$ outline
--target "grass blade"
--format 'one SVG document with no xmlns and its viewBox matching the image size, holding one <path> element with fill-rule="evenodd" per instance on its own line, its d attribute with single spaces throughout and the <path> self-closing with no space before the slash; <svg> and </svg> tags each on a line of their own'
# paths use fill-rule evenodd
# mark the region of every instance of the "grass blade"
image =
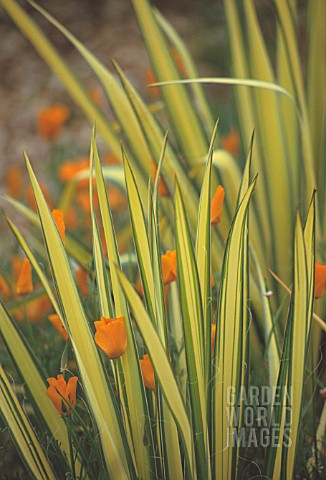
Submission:
<svg viewBox="0 0 326 480">
<path fill-rule="evenodd" d="M 256 179 L 254 179 L 242 200 L 232 224 L 225 251 L 222 269 L 218 312 L 217 335 L 213 376 L 214 382 L 214 400 L 213 404 L 214 416 L 213 428 L 214 446 L 214 470 L 216 479 L 220 477 L 231 478 L 235 475 L 238 452 L 232 445 L 233 435 L 240 426 L 237 422 L 237 414 L 235 405 L 228 405 L 227 400 L 231 388 L 237 400 L 238 390 L 243 384 L 243 363 L 246 356 L 246 344 L 244 340 L 246 332 L 247 300 L 248 265 L 247 260 L 247 213 L 249 202 L 255 186 Z"/>
<path fill-rule="evenodd" d="M 45 480 L 51 480 L 56 478 L 48 461 L 31 426 L 12 389 L 8 378 L 0 365 L 0 396 L 1 412 L 6 422 L 9 427 L 14 440 L 25 463 L 33 478 L 41 478 Z"/>
<path fill-rule="evenodd" d="M 73 280 L 67 258 L 58 232 L 27 157 L 26 162 L 39 212 L 43 232 L 54 279 L 65 317 L 84 387 L 87 396 L 99 430 L 104 455 L 109 474 L 114 477 L 129 478 L 133 464 L 128 456 L 121 419 L 118 414 L 113 394 L 108 383 L 93 339 Z"/>
</svg>

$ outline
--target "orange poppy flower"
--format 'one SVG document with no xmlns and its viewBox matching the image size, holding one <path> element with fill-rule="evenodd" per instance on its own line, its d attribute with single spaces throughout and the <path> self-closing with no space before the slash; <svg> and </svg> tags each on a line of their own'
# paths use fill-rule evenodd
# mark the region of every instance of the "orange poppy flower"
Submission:
<svg viewBox="0 0 326 480">
<path fill-rule="evenodd" d="M 68 341 L 69 336 L 61 321 L 59 316 L 56 314 L 51 314 L 47 316 L 50 322 L 57 331 L 62 338 L 66 341 Z"/>
<path fill-rule="evenodd" d="M 65 219 L 66 219 L 65 223 L 68 229 L 71 230 L 76 226 L 77 220 L 76 211 L 74 206 L 72 205 L 71 204 L 65 212 Z"/>
<path fill-rule="evenodd" d="M 77 387 L 78 377 L 74 376 L 69 379 L 67 383 L 64 379 L 62 374 L 57 375 L 57 379 L 53 377 L 47 379 L 50 386 L 48 388 L 46 394 L 51 400 L 58 413 L 61 415 L 64 413 L 70 415 L 70 405 L 74 408 L 76 405 L 76 391 Z M 61 398 L 60 393 L 62 396 Z"/>
<path fill-rule="evenodd" d="M 8 299 L 11 295 L 11 291 L 6 281 L 3 276 L 0 275 L 0 296 L 4 298 L 4 299 Z"/>
<path fill-rule="evenodd" d="M 36 298 L 27 304 L 25 312 L 26 312 L 28 320 L 31 324 L 37 324 L 43 323 L 47 313 L 51 311 L 52 307 L 52 303 L 47 295 L 43 295 L 42 297 Z"/>
<path fill-rule="evenodd" d="M 58 209 L 54 209 L 53 211 L 52 209 L 52 216 L 54 221 L 56 225 L 61 238 L 63 243 L 65 240 L 65 229 L 64 216 L 63 211 Z"/>
<path fill-rule="evenodd" d="M 148 354 L 145 354 L 143 359 L 139 361 L 145 387 L 149 388 L 153 391 L 155 391 L 155 380 L 154 371 L 150 358 Z"/>
<path fill-rule="evenodd" d="M 216 226 L 220 222 L 220 218 L 222 213 L 224 198 L 225 194 L 224 189 L 220 184 L 217 188 L 213 198 L 211 202 L 210 221 L 212 226 Z"/>
<path fill-rule="evenodd" d="M 127 348 L 127 334 L 124 321 L 124 317 L 122 316 L 117 318 L 112 319 L 103 317 L 98 321 L 94 322 L 96 330 L 95 337 L 95 342 L 101 349 L 110 359 L 114 359 L 118 358 L 124 354 Z"/>
<path fill-rule="evenodd" d="M 14 256 L 12 259 L 11 265 L 12 275 L 14 282 L 17 282 L 21 269 L 23 263 L 23 259 L 22 258 L 18 256 Z"/>
<path fill-rule="evenodd" d="M 89 292 L 88 281 L 88 274 L 86 270 L 81 267 L 80 267 L 78 268 L 77 268 L 75 273 L 76 275 L 76 282 L 80 292 L 83 296 L 87 296 Z"/>
<path fill-rule="evenodd" d="M 64 105 L 57 104 L 40 110 L 37 117 L 37 131 L 39 135 L 49 140 L 54 140 L 59 134 L 67 120 L 70 114 L 70 110 Z"/>
<path fill-rule="evenodd" d="M 5 182 L 8 192 L 11 196 L 15 198 L 19 198 L 22 194 L 23 190 L 23 177 L 22 172 L 20 168 L 16 166 L 12 166 L 7 169 L 7 170 L 5 174 Z"/>
<path fill-rule="evenodd" d="M 59 168 L 57 173 L 59 178 L 62 182 L 67 182 L 71 180 L 77 176 L 81 171 L 85 170 L 89 170 L 89 157 L 82 157 L 72 161 L 67 161 L 62 164 Z M 79 182 L 83 185 L 88 186 L 88 178 Z"/>
<path fill-rule="evenodd" d="M 32 270 L 31 265 L 28 259 L 26 257 L 23 262 L 19 276 L 16 285 L 16 294 L 20 296 L 23 296 L 28 294 L 32 292 L 33 291 Z"/>
<path fill-rule="evenodd" d="M 211 353 L 212 357 L 214 357 L 215 349 L 216 331 L 216 324 L 212 324 L 211 327 Z"/>
<path fill-rule="evenodd" d="M 161 197 L 169 197 L 169 192 L 164 181 L 160 175 L 160 177 L 158 181 L 158 195 Z M 151 164 L 152 172 L 152 176 L 153 182 L 154 184 L 155 180 L 157 172 L 157 166 L 154 160 L 152 160 Z"/>
<path fill-rule="evenodd" d="M 240 136 L 238 131 L 234 128 L 232 128 L 229 134 L 221 138 L 221 142 L 222 148 L 230 153 L 234 156 L 236 157 L 238 155 L 240 147 Z"/>
<path fill-rule="evenodd" d="M 315 266 L 315 291 L 314 295 L 315 299 L 317 299 L 323 296 L 324 291 L 326 288 L 326 265 L 321 265 L 323 264 L 316 263 Z"/>
<path fill-rule="evenodd" d="M 167 251 L 161 258 L 162 262 L 162 274 L 164 286 L 176 280 L 177 276 L 177 263 L 176 250 L 171 251 Z"/>
</svg>

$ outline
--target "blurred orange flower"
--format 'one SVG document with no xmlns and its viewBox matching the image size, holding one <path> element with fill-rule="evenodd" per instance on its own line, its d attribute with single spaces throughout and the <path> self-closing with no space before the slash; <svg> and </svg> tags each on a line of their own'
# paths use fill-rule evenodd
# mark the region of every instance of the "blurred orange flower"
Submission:
<svg viewBox="0 0 326 480">
<path fill-rule="evenodd" d="M 169 197 L 169 192 L 164 181 L 160 175 L 160 177 L 158 181 L 158 195 L 161 197 Z M 157 172 L 157 166 L 154 160 L 152 160 L 151 164 L 152 172 L 152 176 L 153 182 L 154 184 L 155 180 Z"/>
<path fill-rule="evenodd" d="M 99 87 L 95 86 L 88 90 L 88 94 L 91 99 L 97 106 L 102 107 L 103 105 L 103 93 L 101 89 Z"/>
<path fill-rule="evenodd" d="M 16 285 L 16 294 L 20 296 L 23 296 L 28 294 L 32 292 L 33 291 L 32 270 L 30 262 L 26 257 L 23 262 L 19 276 Z"/>
<path fill-rule="evenodd" d="M 40 110 L 37 116 L 37 131 L 39 135 L 49 140 L 54 140 L 59 134 L 68 118 L 70 114 L 70 110 L 64 105 L 57 104 Z"/>
<path fill-rule="evenodd" d="M 139 361 L 145 387 L 149 388 L 153 391 L 155 391 L 155 380 L 154 371 L 150 358 L 148 354 L 145 354 L 143 359 Z"/>
<path fill-rule="evenodd" d="M 88 283 L 88 274 L 86 270 L 81 267 L 80 267 L 78 268 L 77 268 L 75 273 L 76 275 L 76 282 L 80 292 L 83 296 L 87 296 L 89 292 Z"/>
<path fill-rule="evenodd" d="M 67 182 L 71 180 L 78 175 L 81 171 L 85 170 L 89 170 L 89 157 L 82 157 L 72 161 L 66 161 L 59 167 L 58 171 L 58 175 L 59 179 L 63 182 Z M 84 179 L 79 183 L 83 185 L 88 186 L 88 179 Z"/>
<path fill-rule="evenodd" d="M 211 202 L 210 221 L 212 226 L 216 226 L 220 222 L 220 218 L 222 213 L 224 198 L 225 194 L 224 189 L 220 184 L 217 188 L 213 198 Z"/>
<path fill-rule="evenodd" d="M 162 261 L 162 274 L 164 286 L 176 280 L 177 276 L 177 263 L 176 250 L 171 251 L 167 251 L 164 255 L 163 254 L 161 259 Z"/>
<path fill-rule="evenodd" d="M 61 321 L 59 316 L 56 314 L 51 314 L 47 316 L 50 322 L 57 331 L 62 338 L 67 342 L 69 337 L 67 332 Z"/>
<path fill-rule="evenodd" d="M 326 288 L 326 265 L 321 265 L 323 264 L 316 263 L 315 266 L 315 291 L 314 295 L 315 299 L 317 299 L 323 296 L 324 291 Z"/>
<path fill-rule="evenodd" d="M 125 210 L 128 204 L 127 198 L 125 194 L 116 186 L 110 186 L 107 192 L 108 196 L 108 200 L 111 210 L 116 212 L 120 211 Z"/>
<path fill-rule="evenodd" d="M 95 337 L 95 342 L 108 357 L 108 358 L 113 359 L 119 358 L 120 356 L 124 354 L 127 348 L 127 334 L 124 321 L 125 321 L 123 316 L 111 319 L 103 317 L 98 321 L 94 322 L 96 330 Z"/>
<path fill-rule="evenodd" d="M 230 153 L 234 156 L 236 157 L 238 155 L 240 147 L 240 136 L 238 131 L 234 128 L 232 128 L 229 134 L 221 138 L 221 142 L 222 148 Z"/>
<path fill-rule="evenodd" d="M 118 157 L 114 154 L 113 153 L 109 153 L 105 155 L 104 159 L 104 163 L 108 165 L 114 166 L 115 165 L 120 165 L 121 163 L 121 162 Z"/>
<path fill-rule="evenodd" d="M 23 312 L 27 314 L 28 321 L 33 324 L 38 323 L 43 323 L 46 316 L 49 311 L 53 308 L 50 299 L 46 294 L 42 296 L 34 299 L 27 304 L 25 312 Z M 24 316 L 22 319 L 23 320 Z"/>
<path fill-rule="evenodd" d="M 5 173 L 5 182 L 8 192 L 12 197 L 17 198 L 21 197 L 23 190 L 23 176 L 22 172 L 20 168 L 16 166 L 10 166 Z"/>
<path fill-rule="evenodd" d="M 23 262 L 23 258 L 22 258 L 18 256 L 14 256 L 12 259 L 11 268 L 12 272 L 12 276 L 15 283 L 17 282 L 21 269 Z"/>
<path fill-rule="evenodd" d="M 11 291 L 6 281 L 3 276 L 0 275 L 0 296 L 6 299 L 10 298 L 11 295 Z"/>
<path fill-rule="evenodd" d="M 51 400 L 58 413 L 61 415 L 64 413 L 70 415 L 70 405 L 74 408 L 76 405 L 76 391 L 77 387 L 78 377 L 74 376 L 69 379 L 67 383 L 64 379 L 62 374 L 57 375 L 57 379 L 53 377 L 47 379 L 50 386 L 48 388 L 46 394 Z"/>
<path fill-rule="evenodd" d="M 54 209 L 53 211 L 52 209 L 52 216 L 54 221 L 56 225 L 62 241 L 64 244 L 65 238 L 65 229 L 64 216 L 63 211 L 58 209 Z"/>
</svg>

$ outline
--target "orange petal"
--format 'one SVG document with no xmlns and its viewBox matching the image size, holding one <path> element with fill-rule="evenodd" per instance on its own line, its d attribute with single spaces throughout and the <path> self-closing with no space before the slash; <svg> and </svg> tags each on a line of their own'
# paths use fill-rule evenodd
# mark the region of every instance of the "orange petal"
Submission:
<svg viewBox="0 0 326 480">
<path fill-rule="evenodd" d="M 217 188 L 211 203 L 210 219 L 212 227 L 219 224 L 223 206 L 225 191 L 224 193 L 224 189 L 220 184 Z"/>
<path fill-rule="evenodd" d="M 158 82 L 157 81 L 157 79 L 152 69 L 150 67 L 146 69 L 145 76 L 145 81 L 146 85 L 147 85 Z M 148 87 L 148 89 L 147 89 L 150 96 L 157 98 L 160 96 L 160 87 L 156 86 L 152 86 L 154 87 Z"/>
<path fill-rule="evenodd" d="M 315 291 L 314 295 L 315 299 L 317 299 L 323 296 L 324 291 L 326 288 L 326 265 L 321 265 L 323 264 L 316 263 L 315 266 Z"/>
<path fill-rule="evenodd" d="M 212 324 L 211 327 L 211 354 L 213 358 L 214 356 L 215 349 L 216 331 L 216 324 Z"/>
<path fill-rule="evenodd" d="M 43 109 L 39 111 L 37 118 L 37 131 L 39 135 L 49 140 L 52 140 L 56 138 L 62 129 L 70 114 L 70 110 L 66 106 L 57 104 Z"/>
<path fill-rule="evenodd" d="M 19 295 L 26 295 L 32 292 L 33 291 L 32 272 L 31 264 L 27 258 L 25 258 L 23 262 L 22 266 L 16 286 L 16 294 Z"/>
<path fill-rule="evenodd" d="M 76 269 L 76 282 L 80 292 L 83 296 L 87 296 L 89 292 L 88 281 L 89 276 L 88 275 L 87 271 L 81 267 L 80 267 Z"/>
<path fill-rule="evenodd" d="M 229 134 L 225 136 L 222 137 L 221 142 L 222 148 L 230 153 L 234 156 L 237 156 L 239 152 L 240 146 L 240 136 L 238 131 L 234 128 L 232 128 Z"/>
<path fill-rule="evenodd" d="M 63 182 L 67 182 L 71 180 L 78 175 L 81 171 L 89 169 L 89 159 L 86 157 L 82 157 L 72 161 L 66 161 L 59 167 L 58 171 L 58 175 L 59 179 Z M 82 184 L 88 186 L 88 179 L 84 180 L 80 180 Z"/>
<path fill-rule="evenodd" d="M 96 343 L 110 359 L 115 359 L 119 357 L 124 354 L 127 348 L 127 334 L 124 322 L 124 317 L 120 317 L 113 319 L 105 319 L 106 325 L 96 326 L 97 330 L 94 337 Z"/>
<path fill-rule="evenodd" d="M 76 393 L 77 387 L 78 377 L 74 376 L 69 378 L 67 385 L 65 397 L 71 405 L 74 409 L 76 405 Z M 69 408 L 69 412 L 70 410 L 70 409 L 68 405 L 67 408 Z"/>
<path fill-rule="evenodd" d="M 56 379 L 53 377 L 47 379 L 50 386 L 48 388 L 46 394 L 52 401 L 56 409 L 60 415 L 63 415 L 63 409 L 65 413 L 70 414 L 70 405 L 63 401 L 66 399 L 74 408 L 76 404 L 76 392 L 78 377 L 71 377 L 68 382 L 68 385 L 65 381 L 62 374 L 59 374 Z M 60 393 L 62 396 L 61 398 Z"/>
<path fill-rule="evenodd" d="M 162 254 L 162 274 L 164 286 L 176 280 L 177 276 L 176 267 L 176 250 L 171 251 L 167 251 L 163 256 Z"/>
<path fill-rule="evenodd" d="M 162 178 L 160 177 L 158 181 L 158 195 L 161 197 L 169 197 L 169 192 Z M 152 174 L 153 183 L 155 182 L 157 171 L 157 167 L 156 163 L 152 160 L 151 164 Z"/>
<path fill-rule="evenodd" d="M 121 211 L 127 208 L 128 203 L 126 195 L 117 187 L 115 186 L 111 186 L 108 190 L 108 200 L 112 211 Z"/>
<path fill-rule="evenodd" d="M 54 221 L 56 225 L 61 238 L 63 243 L 65 240 L 65 230 L 64 215 L 62 210 L 55 209 L 53 210 L 52 211 L 52 216 Z"/>
<path fill-rule="evenodd" d="M 11 291 L 6 281 L 3 276 L 0 275 L 0 296 L 6 299 L 10 298 L 11 295 Z"/>
<path fill-rule="evenodd" d="M 66 341 L 67 341 L 69 337 L 67 332 L 62 323 L 59 316 L 56 314 L 50 314 L 49 316 L 48 314 L 48 318 L 51 323 L 58 332 L 62 338 Z"/>
<path fill-rule="evenodd" d="M 59 414 L 62 414 L 62 399 L 58 392 L 64 397 L 65 396 L 66 388 L 66 383 L 61 373 L 57 377 L 57 379 L 53 377 L 47 379 L 48 382 L 50 386 L 49 387 L 46 393 L 46 394 L 52 401 L 55 407 Z"/>
<path fill-rule="evenodd" d="M 140 366 L 142 374 L 145 387 L 150 388 L 153 392 L 155 389 L 155 378 L 154 371 L 150 358 L 148 354 L 145 354 L 143 359 L 141 360 L 140 361 Z"/>
</svg>

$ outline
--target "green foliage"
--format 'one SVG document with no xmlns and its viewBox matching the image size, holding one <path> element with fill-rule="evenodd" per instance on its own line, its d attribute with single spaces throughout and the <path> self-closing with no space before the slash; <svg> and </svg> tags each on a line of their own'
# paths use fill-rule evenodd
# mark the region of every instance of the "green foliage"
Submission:
<svg viewBox="0 0 326 480">
<path fill-rule="evenodd" d="M 27 238 L 8 216 L 6 221 L 33 268 L 34 279 L 40 283 L 39 294 L 46 294 L 69 338 L 63 350 L 50 337 L 47 324 L 36 334 L 29 320 L 28 307 L 38 291 L 6 307 L 0 304 L 0 332 L 6 348 L 5 365 L 24 386 L 31 415 L 24 412 L 3 369 L 0 373 L 1 412 L 32 478 L 52 478 L 68 471 L 74 478 L 149 479 L 244 478 L 258 473 L 275 479 L 294 477 L 297 454 L 306 448 L 306 462 L 296 469 L 315 478 L 322 474 L 324 411 L 320 421 L 310 402 L 314 394 L 305 384 L 315 366 L 309 354 L 320 346 L 312 324 L 314 318 L 325 331 L 325 323 L 314 314 L 315 242 L 319 253 L 326 237 L 323 218 L 324 178 L 318 175 L 323 148 L 324 116 L 315 104 L 314 91 L 322 92 L 315 60 L 309 59 L 307 82 L 301 72 L 296 30 L 296 4 L 274 0 L 277 16 L 277 77 L 272 66 L 252 0 L 243 1 L 244 21 L 240 23 L 240 11 L 235 0 L 225 1 L 235 79 L 199 79 L 186 48 L 167 21 L 144 0 L 131 1 L 160 87 L 173 135 L 166 136 L 158 119 L 136 91 L 116 62 L 114 66 L 117 76 L 110 72 L 68 31 L 35 3 L 30 3 L 72 43 L 97 76 L 113 110 L 118 130 L 89 98 L 86 90 L 36 24 L 14 0 L 0 0 L 1 5 L 61 80 L 72 97 L 90 119 L 123 166 L 101 166 L 93 128 L 89 164 L 64 187 L 57 204 L 67 213 L 82 181 L 88 180 L 90 248 L 69 232 L 63 241 L 26 153 L 25 159 L 38 214 L 16 200 L 6 197 L 7 202 L 30 223 Z M 215 147 L 218 137 L 202 85 L 207 82 L 234 85 L 242 137 L 246 145 L 255 128 L 243 173 L 229 153 Z M 77 403 L 58 389 L 61 412 L 45 394 L 47 376 L 57 376 L 60 367 L 65 377 L 78 375 Z M 308 45 L 310 54 L 323 41 L 322 15 L 325 9 L 321 0 L 309 7 Z M 118 343 L 125 334 L 127 349 L 106 359 L 99 339 L 99 317 L 109 319 L 110 341 Z M 211 226 L 211 198 L 218 183 L 222 183 L 227 196 L 220 225 Z M 113 184 L 127 196 L 129 216 L 115 215 L 109 194 Z M 288 312 L 276 279 L 267 276 L 267 266 L 292 287 Z M 88 293 L 84 295 L 77 279 L 76 264 L 88 272 Z M 178 49 L 188 80 L 182 79 L 170 46 Z M 25 310 L 25 324 L 19 326 L 13 317 L 21 305 Z M 314 421 L 310 445 L 306 434 L 307 410 Z M 114 337 L 113 323 L 122 316 L 124 333 Z M 119 252 L 125 236 L 130 239 L 128 252 Z M 310 199 L 317 183 L 322 195 Z M 315 29 L 312 19 L 314 11 L 319 15 Z M 263 391 L 271 395 L 263 404 Z M 278 430 L 277 441 L 273 442 L 275 426 Z M 320 70 L 325 77 L 325 58 Z M 318 382 L 311 376 L 312 390 Z M 276 293 L 271 300 L 268 286 Z M 124 135 L 121 149 L 119 132 Z"/>
</svg>

